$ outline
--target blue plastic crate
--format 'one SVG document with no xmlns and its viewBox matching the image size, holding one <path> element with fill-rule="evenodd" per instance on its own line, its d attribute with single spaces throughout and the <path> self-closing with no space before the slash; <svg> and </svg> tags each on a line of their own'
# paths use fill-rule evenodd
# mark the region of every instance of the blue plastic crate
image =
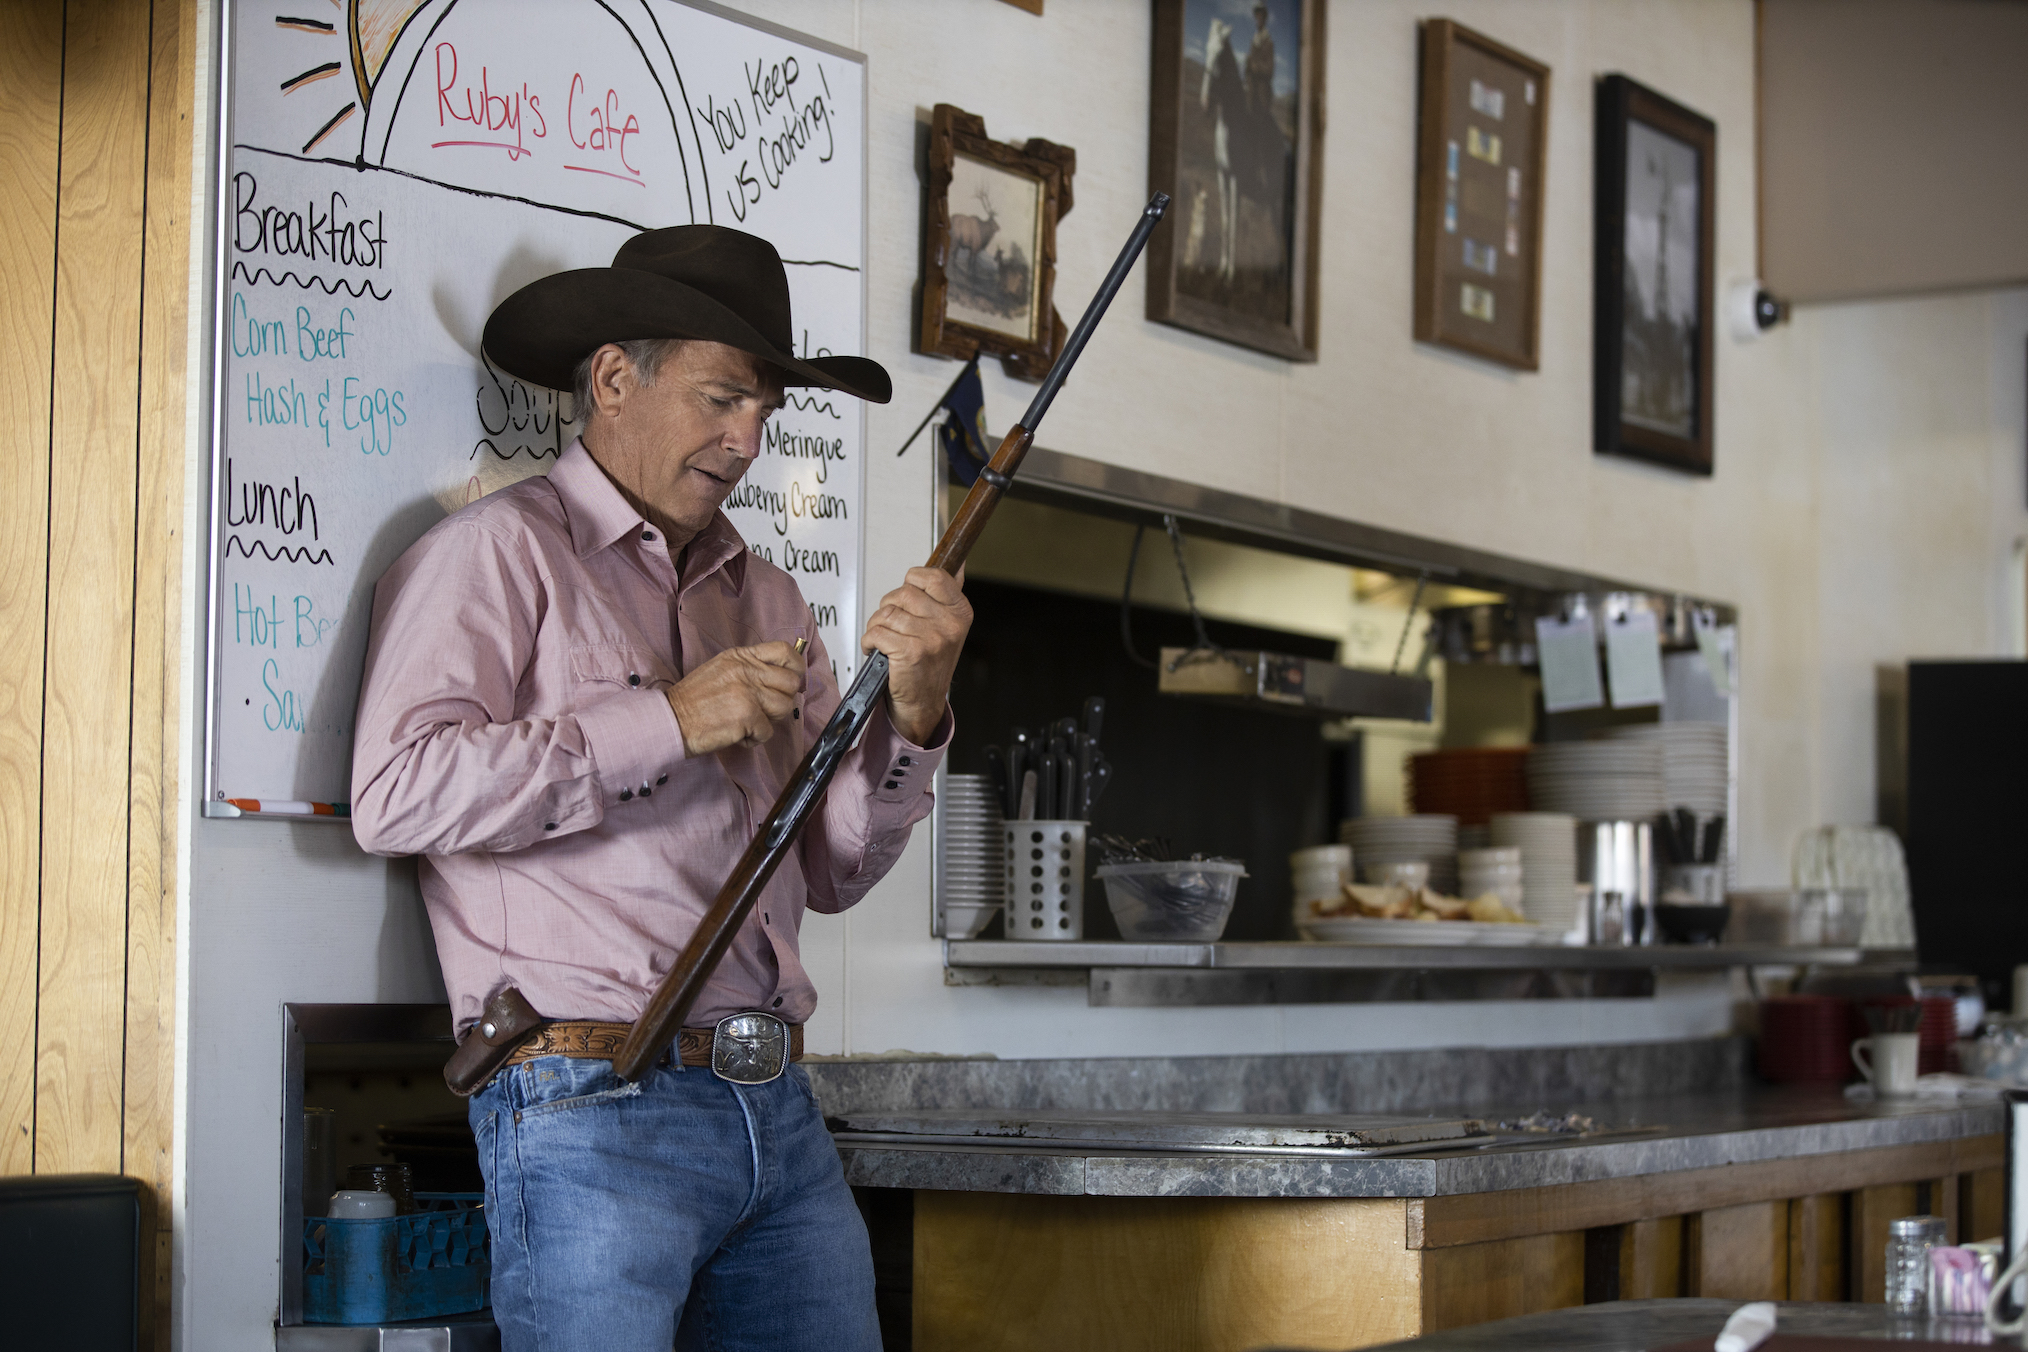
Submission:
<svg viewBox="0 0 2028 1352">
<path fill-rule="evenodd" d="M 485 1309 L 489 1300 L 490 1257 L 482 1194 L 417 1194 L 418 1213 L 382 1219 L 306 1218 L 304 1225 L 304 1319 L 312 1324 L 374 1325 Z"/>
</svg>

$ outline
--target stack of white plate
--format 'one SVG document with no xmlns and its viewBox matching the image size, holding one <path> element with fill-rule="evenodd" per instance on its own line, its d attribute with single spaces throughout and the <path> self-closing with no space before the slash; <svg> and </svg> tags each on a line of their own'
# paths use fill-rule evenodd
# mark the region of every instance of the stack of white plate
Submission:
<svg viewBox="0 0 2028 1352">
<path fill-rule="evenodd" d="M 1679 722 L 1615 728 L 1607 735 L 1614 741 L 1655 743 L 1661 747 L 1664 794 L 1668 808 L 1687 807 L 1704 818 L 1725 813 L 1728 772 L 1728 729 L 1719 723 Z"/>
<path fill-rule="evenodd" d="M 1003 840 L 1001 804 L 997 790 L 984 775 L 946 774 L 942 800 L 945 936 L 954 939 L 972 938 L 982 931 L 1001 910 L 1004 894 L 1005 845 Z"/>
<path fill-rule="evenodd" d="M 1395 817 L 1369 817 L 1347 820 L 1340 825 L 1340 842 L 1351 846 L 1362 872 L 1390 863 L 1422 861 L 1430 865 L 1429 887 L 1445 895 L 1456 895 L 1458 883 L 1457 860 L 1458 818 L 1447 814 L 1418 814 Z"/>
<path fill-rule="evenodd" d="M 1573 930 L 1581 923 L 1576 890 L 1577 857 L 1575 818 L 1569 814 L 1548 812 L 1496 814 L 1490 819 L 1490 833 L 1496 847 L 1518 847 L 1521 853 L 1523 880 L 1522 910 L 1530 922 L 1561 931 Z"/>
<path fill-rule="evenodd" d="M 1348 845 L 1336 844 L 1299 849 L 1289 854 L 1293 896 L 1292 918 L 1298 926 L 1313 916 L 1313 903 L 1324 902 L 1334 907 L 1343 901 L 1343 885 L 1353 880 L 1353 851 Z"/>
<path fill-rule="evenodd" d="M 1651 740 L 1612 740 L 1547 744 L 1533 749 L 1528 759 L 1529 804 L 1538 811 L 1563 813 L 1588 821 L 1649 821 L 1670 807 L 1666 800 L 1661 744 Z"/>
<path fill-rule="evenodd" d="M 1460 895 L 1468 899 L 1491 893 L 1511 907 L 1521 910 L 1525 904 L 1525 878 L 1522 852 L 1518 845 L 1461 850 L 1459 856 Z"/>
</svg>

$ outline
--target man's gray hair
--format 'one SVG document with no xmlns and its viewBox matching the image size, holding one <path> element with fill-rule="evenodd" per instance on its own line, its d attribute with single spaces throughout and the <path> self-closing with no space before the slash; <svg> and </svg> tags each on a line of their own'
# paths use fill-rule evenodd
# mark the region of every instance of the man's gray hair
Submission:
<svg viewBox="0 0 2028 1352">
<path fill-rule="evenodd" d="M 689 340 L 678 338 L 621 340 L 612 344 L 620 349 L 643 386 L 653 385 L 661 366 Z M 585 425 L 596 406 L 592 393 L 593 361 L 596 349 L 577 364 L 573 377 L 573 409 L 572 420 L 581 426 Z"/>
</svg>

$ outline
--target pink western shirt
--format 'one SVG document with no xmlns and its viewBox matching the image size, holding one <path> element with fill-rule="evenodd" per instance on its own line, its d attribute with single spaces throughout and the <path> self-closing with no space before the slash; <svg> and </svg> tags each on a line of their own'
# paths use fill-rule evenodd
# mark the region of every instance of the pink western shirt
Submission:
<svg viewBox="0 0 2028 1352">
<path fill-rule="evenodd" d="M 513 984 L 547 1017 L 631 1021 L 638 1016 L 789 776 L 838 704 L 839 690 L 809 607 L 786 572 L 750 553 L 722 512 L 676 557 L 575 441 L 549 473 L 495 492 L 432 527 L 378 582 L 356 725 L 351 810 L 357 841 L 376 855 L 421 855 L 420 880 L 460 1035 L 497 990 Z M 738 1010 L 765 1009 L 797 1024 L 813 1013 L 817 995 L 798 957 L 798 927 L 805 907 L 832 914 L 858 901 L 891 866 L 931 804 L 930 780 L 952 733 L 948 712 L 929 750 L 906 741 L 880 709 L 792 852 L 780 867 L 688 1020 L 702 1027 Z M 809 674 L 799 712 L 762 745 L 690 757 L 664 691 L 705 660 L 730 647 L 809 637 Z"/>
</svg>

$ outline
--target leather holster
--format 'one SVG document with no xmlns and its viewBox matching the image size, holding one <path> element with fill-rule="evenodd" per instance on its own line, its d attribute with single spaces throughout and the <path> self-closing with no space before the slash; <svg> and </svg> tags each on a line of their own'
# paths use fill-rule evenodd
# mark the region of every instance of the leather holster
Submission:
<svg viewBox="0 0 2028 1352">
<path fill-rule="evenodd" d="M 516 987 L 508 986 L 494 995 L 469 1033 L 444 1066 L 446 1086 L 461 1097 L 469 1097 L 485 1087 L 520 1043 L 548 1022 L 529 1004 Z"/>
</svg>

